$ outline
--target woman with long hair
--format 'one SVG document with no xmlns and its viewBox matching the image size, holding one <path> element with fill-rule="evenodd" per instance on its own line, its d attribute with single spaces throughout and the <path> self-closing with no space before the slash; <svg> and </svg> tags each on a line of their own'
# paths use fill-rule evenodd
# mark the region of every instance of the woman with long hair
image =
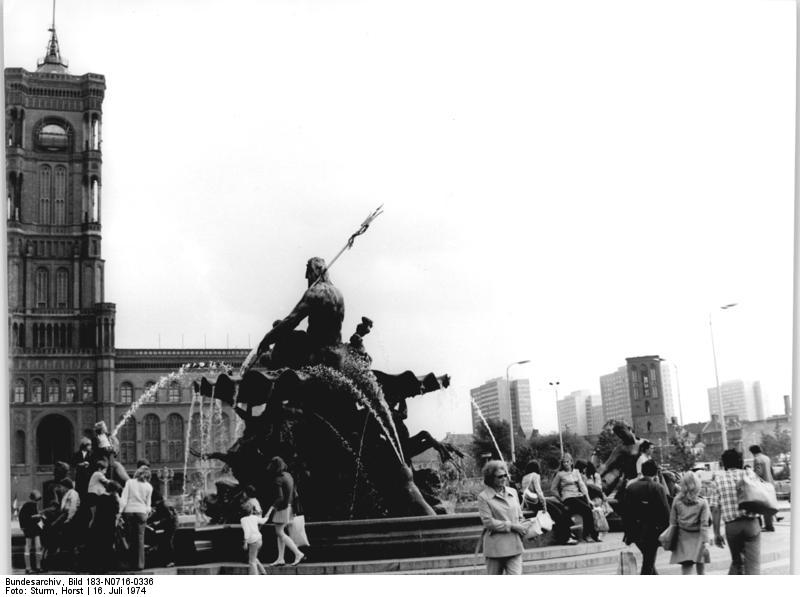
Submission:
<svg viewBox="0 0 800 597">
<path fill-rule="evenodd" d="M 135 570 L 142 570 L 145 566 L 145 533 L 147 520 L 152 510 L 151 503 L 153 488 L 149 481 L 151 477 L 150 467 L 140 466 L 136 471 L 133 478 L 126 482 L 122 492 L 119 509 L 123 516 L 128 533 L 130 550 L 131 568 Z"/>
<path fill-rule="evenodd" d="M 272 458 L 267 468 L 267 474 L 273 477 L 276 490 L 276 499 L 270 507 L 265 517 L 274 525 L 277 542 L 277 559 L 269 566 L 285 566 L 284 554 L 287 547 L 294 554 L 295 558 L 291 565 L 296 566 L 302 562 L 306 557 L 293 541 L 286 531 L 287 525 L 291 523 L 294 517 L 292 506 L 294 498 L 294 480 L 288 471 L 288 467 L 282 458 L 277 456 Z"/>
<path fill-rule="evenodd" d="M 523 493 L 523 505 L 528 509 L 535 513 L 541 510 L 547 511 L 547 503 L 541 485 L 541 474 L 540 465 L 537 460 L 530 460 L 526 466 L 525 470 L 525 474 L 522 479 L 521 486 Z"/>
<path fill-rule="evenodd" d="M 597 542 L 601 541 L 594 525 L 592 510 L 592 505 L 587 488 L 579 472 L 573 468 L 573 458 L 568 452 L 562 456 L 560 469 L 554 477 L 551 486 L 551 490 L 560 500 L 570 515 L 579 514 L 583 519 L 583 540 L 591 539 Z"/>
<path fill-rule="evenodd" d="M 672 552 L 670 564 L 681 564 L 682 574 L 686 575 L 691 573 L 694 565 L 698 575 L 704 574 L 705 564 L 710 562 L 708 543 L 708 530 L 711 519 L 709 504 L 700 494 L 701 484 L 696 474 L 690 471 L 683 474 L 680 483 L 680 492 L 673 501 L 670 516 L 670 525 L 677 525 L 677 537 L 675 548 Z"/>
</svg>

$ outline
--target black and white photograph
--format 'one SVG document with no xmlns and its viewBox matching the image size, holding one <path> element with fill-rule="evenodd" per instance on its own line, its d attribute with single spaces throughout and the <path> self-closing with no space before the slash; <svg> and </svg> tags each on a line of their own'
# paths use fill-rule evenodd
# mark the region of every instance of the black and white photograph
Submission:
<svg viewBox="0 0 800 597">
<path fill-rule="evenodd" d="M 2 466 L 7 588 L 66 575 L 122 575 L 139 583 L 154 576 L 294 575 L 789 575 L 792 568 L 792 464 L 798 6 L 790 0 L 617 0 L 557 2 L 542 0 L 5 0 L 1 8 L 5 107 L 6 309 L 7 458 Z"/>
</svg>

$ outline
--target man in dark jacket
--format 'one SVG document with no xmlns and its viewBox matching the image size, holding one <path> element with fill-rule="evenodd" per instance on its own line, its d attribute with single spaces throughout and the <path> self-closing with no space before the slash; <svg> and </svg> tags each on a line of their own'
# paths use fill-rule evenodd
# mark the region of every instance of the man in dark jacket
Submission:
<svg viewBox="0 0 800 597">
<path fill-rule="evenodd" d="M 658 481 L 658 468 L 655 462 L 651 460 L 642 464 L 642 478 L 630 483 L 626 489 L 624 500 L 625 508 L 625 544 L 635 543 L 641 552 L 643 559 L 641 571 L 642 575 L 656 575 L 655 564 L 656 555 L 659 545 L 658 536 L 666 529 L 669 523 L 669 508 L 666 493 L 663 486 Z"/>
</svg>

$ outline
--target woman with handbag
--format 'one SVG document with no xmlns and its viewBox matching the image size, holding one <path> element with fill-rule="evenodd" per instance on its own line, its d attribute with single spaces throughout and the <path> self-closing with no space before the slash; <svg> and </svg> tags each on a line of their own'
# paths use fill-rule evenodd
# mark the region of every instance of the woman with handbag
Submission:
<svg viewBox="0 0 800 597">
<path fill-rule="evenodd" d="M 547 512 L 547 506 L 544 494 L 541 486 L 540 463 L 535 460 L 531 460 L 526 466 L 524 475 L 521 482 L 521 486 L 523 489 L 523 506 L 535 513 L 541 510 Z"/>
<path fill-rule="evenodd" d="M 296 566 L 307 558 L 286 531 L 287 525 L 291 523 L 294 518 L 292 507 L 294 493 L 294 480 L 288 471 L 288 467 L 282 458 L 277 456 L 272 458 L 267 468 L 267 474 L 274 478 L 276 498 L 270 507 L 265 517 L 274 525 L 277 543 L 277 559 L 268 566 L 285 566 L 284 554 L 287 547 L 296 557 L 290 566 Z"/>
<path fill-rule="evenodd" d="M 583 521 L 583 537 L 586 541 L 589 537 L 596 542 L 601 541 L 594 525 L 594 519 L 592 510 L 593 506 L 589 497 L 588 490 L 579 472 L 573 468 L 573 460 L 571 454 L 565 453 L 562 457 L 560 470 L 554 476 L 551 486 L 551 492 L 561 500 L 569 515 L 579 514 Z"/>
<path fill-rule="evenodd" d="M 701 484 L 694 472 L 689 471 L 683 474 L 680 484 L 680 492 L 673 501 L 670 516 L 670 526 L 675 528 L 677 536 L 673 541 L 673 547 L 670 564 L 681 564 L 681 570 L 684 575 L 690 574 L 694 565 L 698 575 L 703 575 L 705 564 L 710 562 L 708 546 L 708 529 L 711 519 L 711 515 L 708 502 L 699 495 Z"/>
<path fill-rule="evenodd" d="M 525 524 L 516 490 L 508 486 L 509 477 L 505 463 L 499 460 L 491 460 L 484 465 L 482 472 L 486 488 L 478 494 L 478 509 L 484 530 L 482 537 L 483 548 L 488 574 L 493 575 L 505 574 L 516 575 L 522 574 L 523 537 L 527 536 L 528 528 Z"/>
</svg>

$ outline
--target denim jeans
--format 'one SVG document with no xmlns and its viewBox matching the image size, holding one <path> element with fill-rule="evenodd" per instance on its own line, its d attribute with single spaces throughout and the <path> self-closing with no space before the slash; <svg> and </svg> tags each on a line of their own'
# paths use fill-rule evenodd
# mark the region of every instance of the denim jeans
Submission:
<svg viewBox="0 0 800 597">
<path fill-rule="evenodd" d="M 732 560 L 728 575 L 760 575 L 760 525 L 757 518 L 742 518 L 725 523 L 725 533 Z"/>
</svg>

